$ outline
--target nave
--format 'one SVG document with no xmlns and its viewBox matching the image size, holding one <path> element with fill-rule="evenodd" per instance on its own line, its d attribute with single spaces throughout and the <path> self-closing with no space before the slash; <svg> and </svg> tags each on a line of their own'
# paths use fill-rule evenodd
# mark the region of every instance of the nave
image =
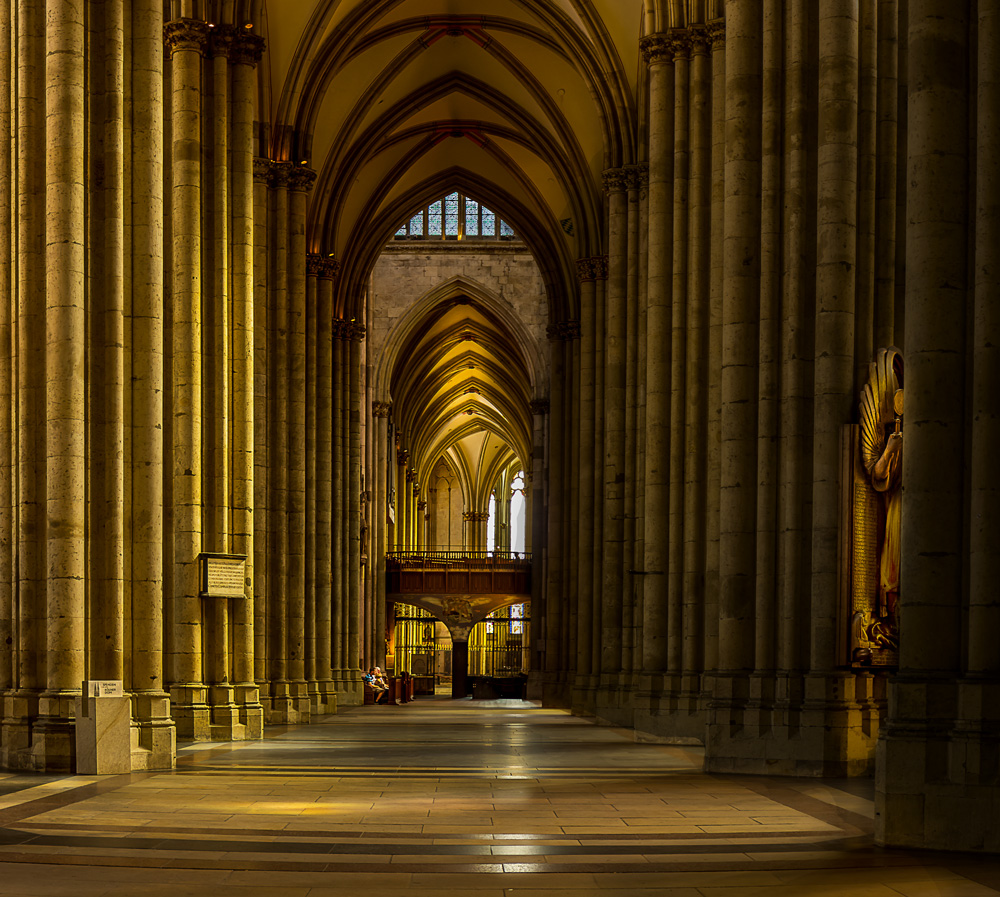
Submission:
<svg viewBox="0 0 1000 897">
<path fill-rule="evenodd" d="M 873 786 L 870 780 L 829 780 L 703 774 L 703 748 L 634 742 L 632 734 L 524 701 L 455 701 L 433 698 L 395 707 L 360 706 L 306 726 L 268 727 L 263 742 L 191 743 L 179 749 L 177 770 L 104 777 L 9 774 L 0 779 L 0 891 L 4 897 L 146 895 L 178 897 L 397 897 L 411 894 L 486 897 L 731 897 L 766 894 L 770 897 L 973 897 L 1000 893 L 1000 862 L 981 856 L 877 848 L 873 843 Z"/>
</svg>

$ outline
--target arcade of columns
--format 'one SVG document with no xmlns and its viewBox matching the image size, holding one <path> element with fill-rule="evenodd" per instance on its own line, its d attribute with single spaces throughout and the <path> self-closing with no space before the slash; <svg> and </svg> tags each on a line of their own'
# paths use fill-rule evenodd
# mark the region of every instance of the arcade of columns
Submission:
<svg viewBox="0 0 1000 897">
<path fill-rule="evenodd" d="M 666 27 L 642 39 L 645 79 L 644 157 L 606 174 L 607 241 L 579 263 L 580 318 L 551 326 L 551 394 L 533 405 L 532 512 L 537 686 L 546 699 L 659 738 L 705 741 L 707 770 L 844 775 L 877 772 L 877 837 L 885 843 L 1000 850 L 1000 833 L 982 824 L 999 798 L 1000 472 L 989 455 L 1000 440 L 1000 276 L 990 261 L 1000 236 L 998 0 L 725 0 L 725 20 Z M 301 722 L 358 698 L 358 663 L 380 661 L 384 647 L 384 503 L 388 407 L 366 401 L 365 331 L 336 292 L 337 261 L 308 251 L 305 216 L 313 172 L 295 163 L 255 158 L 254 71 L 263 43 L 245 30 L 184 19 L 164 25 L 160 0 L 48 0 L 47 5 L 0 0 L 0 66 L 14 86 L 0 93 L 0 168 L 0 227 L 11 252 L 0 282 L 0 450 L 0 638 L 11 648 L 0 666 L 0 763 L 8 768 L 71 769 L 74 701 L 83 679 L 122 679 L 133 700 L 134 768 L 171 767 L 175 738 L 260 738 L 263 722 Z M 841 441 L 876 349 L 899 345 L 907 361 L 900 670 L 894 678 L 846 668 L 838 632 Z M 201 554 L 246 558 L 244 597 L 202 597 Z M 403 469 L 400 492 L 414 535 L 421 498 Z"/>
</svg>

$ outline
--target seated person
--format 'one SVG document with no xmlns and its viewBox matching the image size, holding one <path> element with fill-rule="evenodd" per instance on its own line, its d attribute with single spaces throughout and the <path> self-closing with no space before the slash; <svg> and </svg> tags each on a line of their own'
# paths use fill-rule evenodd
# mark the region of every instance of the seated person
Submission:
<svg viewBox="0 0 1000 897">
<path fill-rule="evenodd" d="M 387 702 L 388 696 L 388 685 L 382 677 L 381 672 L 377 667 L 372 667 L 363 677 L 364 681 L 371 686 L 374 692 L 374 700 L 376 704 L 383 704 Z"/>
</svg>

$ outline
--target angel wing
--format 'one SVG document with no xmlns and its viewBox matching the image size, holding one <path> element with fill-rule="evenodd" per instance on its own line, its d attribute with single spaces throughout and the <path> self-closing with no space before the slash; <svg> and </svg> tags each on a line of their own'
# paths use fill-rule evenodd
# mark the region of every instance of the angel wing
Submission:
<svg viewBox="0 0 1000 897">
<path fill-rule="evenodd" d="M 895 393 L 901 386 L 896 370 L 902 371 L 902 353 L 895 347 L 878 350 L 875 361 L 870 364 L 868 381 L 862 391 L 859 407 L 860 419 L 860 448 L 865 469 L 870 473 L 882 454 L 885 444 L 885 426 L 895 419 L 893 404 Z"/>
</svg>

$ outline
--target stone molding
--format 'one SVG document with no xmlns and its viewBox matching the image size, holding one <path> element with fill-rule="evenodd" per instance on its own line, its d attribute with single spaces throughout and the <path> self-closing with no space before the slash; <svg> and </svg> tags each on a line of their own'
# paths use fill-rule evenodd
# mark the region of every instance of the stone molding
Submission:
<svg viewBox="0 0 1000 897">
<path fill-rule="evenodd" d="M 718 47 L 724 44 L 725 40 L 725 24 L 724 20 L 720 19 L 711 22 L 706 26 L 709 40 L 713 50 Z"/>
<path fill-rule="evenodd" d="M 263 157 L 253 157 L 253 178 L 255 183 L 262 183 L 270 185 L 272 177 L 272 161 Z"/>
<path fill-rule="evenodd" d="M 166 23 L 163 30 L 164 42 L 171 56 L 176 52 L 182 50 L 189 50 L 204 54 L 209 45 L 212 30 L 206 22 L 197 19 L 183 18 Z"/>
<path fill-rule="evenodd" d="M 244 64 L 254 66 L 260 62 L 266 46 L 266 42 L 263 37 L 249 32 L 245 29 L 236 29 L 237 33 L 231 44 L 229 57 L 232 64 Z"/>
<path fill-rule="evenodd" d="M 628 187 L 628 174 L 626 168 L 622 168 L 605 170 L 603 173 L 603 183 L 605 192 L 609 193 L 624 192 Z"/>
<path fill-rule="evenodd" d="M 306 258 L 307 264 L 307 273 L 311 276 L 333 280 L 337 275 L 339 271 L 340 265 L 339 261 L 331 257 L 316 253 L 309 253 Z"/>
<path fill-rule="evenodd" d="M 387 418 L 389 415 L 392 407 L 390 402 L 385 402 L 373 401 L 372 406 L 372 413 L 375 418 Z"/>
<path fill-rule="evenodd" d="M 640 190 L 648 186 L 649 168 L 646 163 L 626 165 L 624 169 L 627 179 L 627 185 L 629 190 Z"/>
<path fill-rule="evenodd" d="M 316 181 L 317 175 L 315 171 L 304 166 L 292 164 L 287 179 L 288 189 L 293 192 L 302 192 L 307 193 L 311 191 Z"/>
<path fill-rule="evenodd" d="M 547 327 L 547 335 L 550 340 L 572 340 L 579 339 L 581 335 L 580 322 L 575 320 L 556 323 Z"/>
<path fill-rule="evenodd" d="M 530 402 L 529 407 L 532 415 L 544 415 L 549 413 L 550 406 L 548 399 L 535 399 Z"/>
</svg>

